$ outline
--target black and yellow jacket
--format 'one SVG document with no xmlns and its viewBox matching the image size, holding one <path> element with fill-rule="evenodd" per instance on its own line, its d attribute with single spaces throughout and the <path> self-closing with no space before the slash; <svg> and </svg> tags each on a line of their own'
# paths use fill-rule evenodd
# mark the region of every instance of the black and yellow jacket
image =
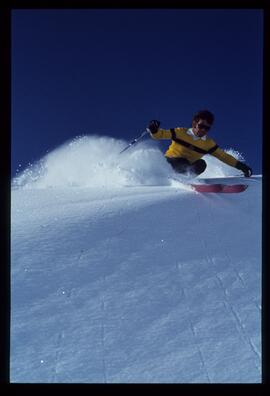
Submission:
<svg viewBox="0 0 270 396">
<path fill-rule="evenodd" d="M 173 158 L 185 158 L 191 163 L 192 163 L 203 157 L 206 154 L 210 154 L 214 156 L 223 162 L 235 168 L 238 162 L 239 161 L 232 156 L 228 154 L 218 147 L 214 140 L 205 135 L 205 137 L 194 140 L 194 137 L 189 133 L 190 128 L 184 128 L 180 127 L 178 128 L 172 128 L 168 130 L 163 129 L 159 129 L 156 133 L 151 133 L 152 138 L 157 140 L 164 139 L 171 139 L 172 142 L 165 154 L 166 157 Z"/>
</svg>

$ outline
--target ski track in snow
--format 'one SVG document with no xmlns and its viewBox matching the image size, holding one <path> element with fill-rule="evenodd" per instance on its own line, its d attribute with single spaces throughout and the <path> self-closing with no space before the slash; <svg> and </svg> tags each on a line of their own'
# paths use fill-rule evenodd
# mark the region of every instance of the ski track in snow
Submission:
<svg viewBox="0 0 270 396">
<path fill-rule="evenodd" d="M 246 193 L 231 195 L 203 195 L 175 187 L 128 187 L 117 190 L 103 189 L 62 190 L 52 189 L 51 193 L 31 190 L 13 192 L 12 259 L 12 352 L 11 382 L 88 382 L 107 383 L 128 382 L 222 383 L 260 382 L 261 369 L 260 334 L 260 261 L 257 238 L 260 233 L 260 200 L 260 184 L 253 184 Z M 237 218 L 244 223 L 239 228 Z"/>
<path fill-rule="evenodd" d="M 241 312 L 238 312 L 237 307 L 234 309 L 234 305 L 230 303 L 229 293 L 222 280 L 217 274 L 216 276 L 224 292 L 225 302 L 229 307 L 234 316 L 239 327 L 239 332 L 241 335 L 250 346 L 255 355 L 254 362 L 259 373 L 261 369 L 260 364 L 261 356 L 261 352 L 254 343 L 252 339 L 246 331 L 244 322 L 241 318 Z M 247 285 L 238 270 L 235 266 L 232 258 L 228 250 L 224 249 L 224 254 L 228 261 L 228 263 L 235 273 L 237 278 L 238 278 L 239 282 L 246 291 L 246 293 L 248 292 Z M 216 235 L 220 247 L 222 248 L 222 243 L 220 235 Z M 213 220 L 212 204 L 210 207 L 210 212 Z M 256 302 L 252 302 L 256 310 L 258 309 Z M 250 205 L 250 201 L 248 205 L 248 210 L 251 210 Z M 259 310 L 259 314 L 261 315 L 261 310 Z M 212 260 L 214 258 L 209 258 Z"/>
<path fill-rule="evenodd" d="M 216 278 L 224 294 L 224 304 L 229 313 L 231 312 L 235 320 L 235 325 L 239 333 L 239 335 L 246 343 L 250 347 L 252 351 L 255 355 L 253 361 L 259 373 L 260 371 L 260 365 L 261 353 L 254 344 L 251 337 L 247 333 L 245 329 L 245 324 L 241 318 L 241 314 L 231 301 L 230 298 L 230 294 L 227 288 L 224 284 L 222 279 L 217 272 L 216 274 Z M 223 248 L 224 256 L 228 264 L 229 268 L 231 268 L 243 289 L 246 289 L 245 293 L 249 292 L 248 291 L 247 286 L 244 280 L 235 266 L 231 256 L 227 249 L 223 246 L 220 234 L 215 234 L 217 244 L 222 250 Z M 213 256 L 207 254 L 207 259 L 214 267 L 215 265 Z M 209 209 L 211 216 L 212 222 L 214 221 L 213 210 L 213 204 L 210 204 Z M 206 240 L 204 238 L 203 242 L 207 252 Z M 254 302 L 255 308 L 257 308 L 256 304 Z"/>
</svg>

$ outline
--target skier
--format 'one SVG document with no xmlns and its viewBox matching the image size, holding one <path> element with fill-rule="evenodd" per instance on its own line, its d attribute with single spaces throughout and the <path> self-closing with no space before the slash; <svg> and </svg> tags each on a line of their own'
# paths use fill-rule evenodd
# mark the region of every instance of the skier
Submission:
<svg viewBox="0 0 270 396">
<path fill-rule="evenodd" d="M 214 118 L 213 114 L 207 110 L 198 111 L 193 117 L 191 128 L 186 128 L 180 127 L 167 130 L 159 128 L 161 122 L 157 120 L 150 121 L 147 129 L 149 130 L 150 134 L 153 139 L 171 139 L 172 142 L 165 154 L 165 157 L 177 173 L 191 173 L 198 175 L 204 172 L 207 166 L 206 162 L 201 158 L 206 154 L 211 154 L 223 162 L 242 171 L 245 177 L 250 177 L 252 174 L 252 170 L 250 167 L 239 161 L 219 148 L 215 141 L 207 136 L 207 133 L 213 124 Z"/>
</svg>

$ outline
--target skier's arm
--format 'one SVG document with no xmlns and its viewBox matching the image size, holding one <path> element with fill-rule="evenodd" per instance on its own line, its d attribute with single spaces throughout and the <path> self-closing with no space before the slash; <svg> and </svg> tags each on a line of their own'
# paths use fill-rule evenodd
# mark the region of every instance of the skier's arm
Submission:
<svg viewBox="0 0 270 396">
<path fill-rule="evenodd" d="M 151 121 L 150 121 L 148 126 L 147 128 L 149 131 L 152 138 L 155 139 L 159 140 L 160 139 L 171 139 L 171 134 L 170 130 L 161 129 L 159 128 L 160 124 L 161 123 L 157 120 L 153 120 Z"/>
<path fill-rule="evenodd" d="M 171 132 L 170 130 L 160 129 L 155 133 L 153 133 L 151 132 L 150 134 L 153 139 L 161 140 L 162 139 L 171 139 L 172 135 L 171 136 Z"/>
<path fill-rule="evenodd" d="M 221 161 L 233 167 L 236 167 L 238 160 L 236 159 L 231 155 L 222 150 L 223 149 L 218 148 L 211 154 L 220 160 Z"/>
</svg>

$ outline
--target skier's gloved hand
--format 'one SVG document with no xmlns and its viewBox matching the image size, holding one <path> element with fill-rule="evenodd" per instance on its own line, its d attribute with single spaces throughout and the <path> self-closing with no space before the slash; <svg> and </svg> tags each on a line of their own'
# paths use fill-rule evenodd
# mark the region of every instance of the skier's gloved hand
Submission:
<svg viewBox="0 0 270 396">
<path fill-rule="evenodd" d="M 250 177 L 252 174 L 252 169 L 248 166 L 246 165 L 242 162 L 238 161 L 238 164 L 237 162 L 236 168 L 240 170 L 244 173 L 245 177 Z"/>
<path fill-rule="evenodd" d="M 156 120 L 151 120 L 149 123 L 147 128 L 150 132 L 154 134 L 155 133 L 157 133 L 160 125 L 160 121 Z"/>
</svg>

